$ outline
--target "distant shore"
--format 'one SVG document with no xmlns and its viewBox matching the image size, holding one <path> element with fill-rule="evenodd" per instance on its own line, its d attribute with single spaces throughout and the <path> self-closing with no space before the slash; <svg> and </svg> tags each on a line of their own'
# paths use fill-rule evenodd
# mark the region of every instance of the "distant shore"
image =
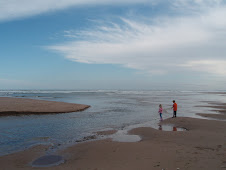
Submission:
<svg viewBox="0 0 226 170">
<path fill-rule="evenodd" d="M 22 115 L 27 114 L 25 115 L 34 114 L 46 114 L 61 113 L 65 113 L 81 111 L 86 109 L 90 107 L 89 105 L 77 104 L 61 102 L 50 101 L 40 100 L 29 99 L 17 98 L 4 97 L 0 97 L 0 116 L 18 115 Z"/>
<path fill-rule="evenodd" d="M 198 119 L 194 118 L 179 117 L 175 118 L 170 118 L 165 120 L 160 123 L 161 126 L 167 125 L 171 125 L 177 128 L 181 128 L 188 129 L 185 131 L 163 131 L 147 127 L 137 128 L 130 131 L 129 134 L 138 135 L 143 139 L 138 142 L 115 142 L 109 139 L 81 143 L 59 151 L 55 154 L 63 156 L 65 163 L 53 167 L 45 168 L 46 169 L 63 170 L 71 170 L 75 169 L 84 170 L 88 169 L 93 170 L 160 170 L 164 169 L 167 170 L 174 170 L 178 169 L 183 170 L 195 170 L 206 169 L 204 170 L 222 169 L 226 169 L 226 137 L 225 133 L 226 125 L 226 121 Z M 39 157 L 44 155 L 45 151 L 48 147 L 39 145 L 24 151 L 0 157 L 1 168 L 13 170 L 14 169 L 42 169 L 44 168 L 32 168 L 30 163 Z M 224 115 L 225 106 L 222 103 L 216 106 L 222 110 L 221 114 Z M 105 132 L 100 132 L 100 134 L 105 134 Z M 115 133 L 113 131 L 109 133 Z"/>
</svg>

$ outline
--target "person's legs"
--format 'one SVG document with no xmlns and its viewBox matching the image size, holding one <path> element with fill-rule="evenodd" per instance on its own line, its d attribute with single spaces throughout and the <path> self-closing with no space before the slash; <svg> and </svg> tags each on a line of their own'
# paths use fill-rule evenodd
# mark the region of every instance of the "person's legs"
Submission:
<svg viewBox="0 0 226 170">
<path fill-rule="evenodd" d="M 162 121 L 162 113 L 160 113 L 160 118 Z"/>
<path fill-rule="evenodd" d="M 174 111 L 174 117 L 176 117 L 176 112 L 178 111 Z"/>
</svg>

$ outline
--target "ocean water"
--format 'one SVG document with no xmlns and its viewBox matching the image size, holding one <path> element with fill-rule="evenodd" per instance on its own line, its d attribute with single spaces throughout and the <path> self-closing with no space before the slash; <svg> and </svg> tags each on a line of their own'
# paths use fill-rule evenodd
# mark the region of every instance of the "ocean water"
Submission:
<svg viewBox="0 0 226 170">
<path fill-rule="evenodd" d="M 134 91 L 112 90 L 101 90 L 73 91 L 63 90 L 59 91 L 29 90 L 0 91 L 0 97 L 11 97 L 28 98 L 53 101 L 58 101 L 91 105 L 91 107 L 85 111 L 59 114 L 10 116 L 0 117 L 0 155 L 4 155 L 25 149 L 38 144 L 51 144 L 52 146 L 50 152 L 68 146 L 84 139 L 84 137 L 91 136 L 97 131 L 110 130 L 114 129 L 120 131 L 120 135 L 125 134 L 129 130 L 135 127 L 148 126 L 158 129 L 159 118 L 158 111 L 159 104 L 163 104 L 163 120 L 172 116 L 172 112 L 171 108 L 173 99 L 178 105 L 178 111 L 177 115 L 183 117 L 191 117 L 202 118 L 196 115 L 196 113 L 217 113 L 210 108 L 200 106 L 206 106 L 210 101 L 219 102 L 226 102 L 226 94 L 220 93 L 219 94 L 206 92 L 194 91 Z"/>
</svg>

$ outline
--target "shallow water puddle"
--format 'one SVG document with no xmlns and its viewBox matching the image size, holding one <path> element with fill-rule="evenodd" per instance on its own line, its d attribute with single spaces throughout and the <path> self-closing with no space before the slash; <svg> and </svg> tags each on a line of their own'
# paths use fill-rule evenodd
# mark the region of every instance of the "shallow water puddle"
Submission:
<svg viewBox="0 0 226 170">
<path fill-rule="evenodd" d="M 172 125 L 159 125 L 158 130 L 167 131 L 187 131 L 187 129 L 183 128 L 179 128 Z"/>
<path fill-rule="evenodd" d="M 127 130 L 120 130 L 118 131 L 114 134 L 110 136 L 112 139 L 112 141 L 123 142 L 137 142 L 141 140 L 141 137 L 137 135 L 129 135 L 127 134 Z"/>
<path fill-rule="evenodd" d="M 62 156 L 56 155 L 47 155 L 43 156 L 39 158 L 32 162 L 32 167 L 47 167 L 56 166 L 62 163 L 64 163 L 64 160 Z"/>
</svg>

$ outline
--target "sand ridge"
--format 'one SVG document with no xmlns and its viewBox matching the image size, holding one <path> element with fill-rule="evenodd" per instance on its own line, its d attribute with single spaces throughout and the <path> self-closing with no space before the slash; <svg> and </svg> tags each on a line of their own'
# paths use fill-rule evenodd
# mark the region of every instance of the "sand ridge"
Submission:
<svg viewBox="0 0 226 170">
<path fill-rule="evenodd" d="M 60 113 L 64 113 L 80 111 L 84 110 L 90 107 L 89 105 L 78 104 L 61 102 L 52 101 L 38 100 L 30 99 L 16 98 L 4 97 L 0 97 L 0 116 L 16 115 L 29 114 L 41 114 Z"/>
</svg>

